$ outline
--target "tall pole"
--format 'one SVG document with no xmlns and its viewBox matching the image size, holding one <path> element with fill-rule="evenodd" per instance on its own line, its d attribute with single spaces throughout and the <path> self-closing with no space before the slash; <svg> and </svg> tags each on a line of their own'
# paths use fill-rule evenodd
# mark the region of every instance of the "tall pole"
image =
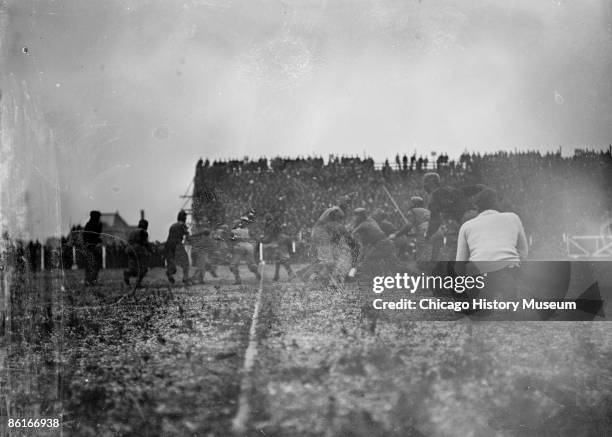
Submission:
<svg viewBox="0 0 612 437">
<path fill-rule="evenodd" d="M 395 207 L 397 211 L 400 215 L 406 224 L 410 222 L 408 220 L 402 212 L 397 203 L 391 194 L 388 190 L 385 185 L 382 185 L 383 189 Z"/>
<path fill-rule="evenodd" d="M 72 264 L 71 269 L 74 270 L 78 269 L 76 257 L 76 248 L 73 244 L 72 249 Z"/>
</svg>

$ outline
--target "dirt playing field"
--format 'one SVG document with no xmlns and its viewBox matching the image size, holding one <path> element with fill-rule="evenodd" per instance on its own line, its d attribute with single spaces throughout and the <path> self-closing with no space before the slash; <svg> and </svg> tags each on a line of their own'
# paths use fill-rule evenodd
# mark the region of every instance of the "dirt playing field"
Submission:
<svg viewBox="0 0 612 437">
<path fill-rule="evenodd" d="M 338 288 L 323 288 L 294 281 L 271 282 L 272 270 L 268 265 L 263 283 L 257 324 L 249 337 L 259 285 L 245 268 L 242 286 L 232 285 L 229 271 L 203 285 L 169 287 L 160 268 L 147 277 L 148 286 L 130 297 L 118 271 L 102 271 L 102 286 L 82 288 L 82 272 L 52 273 L 23 284 L 20 300 L 14 302 L 4 366 L 0 374 L 2 391 L 1 415 L 16 418 L 61 418 L 63 435 L 96 436 L 133 435 L 231 435 L 242 409 L 247 408 L 244 424 L 247 434 L 266 436 L 352 435 L 365 436 L 443 436 L 606 435 L 612 428 L 612 339 L 610 322 L 476 322 L 450 315 L 447 321 L 428 321 L 414 317 L 382 316 L 372 334 L 362 313 L 356 284 Z M 5 419 L 1 428 L 12 435 L 59 435 L 58 429 L 7 430 Z M 245 370 L 245 353 L 249 346 L 254 366 Z"/>
</svg>

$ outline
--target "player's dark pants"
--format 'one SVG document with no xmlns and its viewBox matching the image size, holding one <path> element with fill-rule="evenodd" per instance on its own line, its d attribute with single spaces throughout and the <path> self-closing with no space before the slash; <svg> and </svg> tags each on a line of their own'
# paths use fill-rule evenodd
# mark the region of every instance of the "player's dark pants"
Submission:
<svg viewBox="0 0 612 437">
<path fill-rule="evenodd" d="M 195 252 L 192 252 L 192 256 L 194 259 L 195 270 L 194 277 L 198 277 L 200 281 L 204 281 L 204 277 L 206 272 L 210 273 L 212 277 L 216 278 L 217 276 L 215 265 L 211 261 L 211 257 L 205 252 L 200 250 Z"/>
<path fill-rule="evenodd" d="M 358 270 L 363 274 L 367 276 L 390 274 L 395 274 L 398 267 L 398 261 L 394 244 L 390 239 L 384 238 L 376 243 L 367 247 L 363 248 L 363 252 L 360 257 Z"/>
<path fill-rule="evenodd" d="M 390 239 L 386 238 L 362 249 L 363 253 L 360 256 L 358 271 L 358 278 L 360 294 L 359 298 L 361 309 L 361 316 L 366 323 L 370 332 L 374 334 L 380 314 L 380 310 L 373 309 L 373 299 L 377 297 L 372 291 L 373 277 L 380 276 L 393 275 L 398 272 L 399 265 L 394 244 Z"/>
<path fill-rule="evenodd" d="M 189 262 L 187 254 L 183 245 L 181 243 L 177 245 L 167 245 L 166 250 L 167 276 L 173 276 L 177 271 L 177 264 L 183 271 L 183 279 L 187 279 L 189 276 Z"/>
<path fill-rule="evenodd" d="M 101 268 L 101 250 L 97 245 L 93 244 L 86 244 L 85 247 L 85 283 L 90 284 L 97 281 L 100 268 Z"/>
<path fill-rule="evenodd" d="M 230 262 L 230 271 L 235 275 L 236 282 L 240 282 L 239 266 L 240 262 L 244 259 L 246 263 L 249 270 L 254 273 L 257 279 L 260 280 L 260 274 L 257 267 L 254 256 L 253 251 L 253 246 L 249 243 L 243 242 L 239 242 L 233 247 L 232 254 L 232 258 Z"/>
<path fill-rule="evenodd" d="M 273 280 L 278 281 L 280 277 L 280 267 L 283 266 L 288 274 L 289 278 L 293 278 L 294 274 L 290 264 L 290 258 L 288 254 L 276 253 L 275 256 L 275 271 Z"/>
<path fill-rule="evenodd" d="M 130 278 L 131 277 L 137 277 L 137 285 L 140 285 L 141 281 L 145 276 L 148 270 L 149 262 L 149 256 L 147 251 L 143 248 L 132 246 L 127 249 L 128 263 L 128 269 L 124 271 L 124 277 Z"/>
</svg>

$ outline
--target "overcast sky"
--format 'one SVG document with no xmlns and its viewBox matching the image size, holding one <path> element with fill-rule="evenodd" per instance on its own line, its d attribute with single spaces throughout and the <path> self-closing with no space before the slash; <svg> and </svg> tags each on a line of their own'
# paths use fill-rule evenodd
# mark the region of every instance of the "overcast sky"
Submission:
<svg viewBox="0 0 612 437">
<path fill-rule="evenodd" d="M 196 159 L 285 155 L 370 154 L 379 162 L 398 153 L 442 151 L 456 157 L 465 149 L 483 151 L 520 148 L 572 151 L 575 146 L 606 147 L 612 140 L 612 0 L 335 1 L 95 0 L 7 0 L 3 69 L 3 107 L 13 104 L 7 96 L 23 97 L 34 116 L 25 115 L 26 129 L 48 132 L 25 141 L 17 131 L 5 134 L 13 137 L 9 147 L 33 151 L 16 157 L 26 166 L 36 161 L 36 174 L 26 168 L 24 187 L 31 193 L 50 188 L 46 181 L 57 182 L 60 202 L 52 204 L 61 220 L 58 226 L 37 218 L 40 233 L 85 221 L 88 210 L 118 211 L 131 223 L 137 222 L 139 209 L 146 209 L 153 238 L 162 240 L 183 201 L 179 198 L 193 176 Z M 33 202 L 48 202 L 54 194 L 34 195 Z"/>
</svg>

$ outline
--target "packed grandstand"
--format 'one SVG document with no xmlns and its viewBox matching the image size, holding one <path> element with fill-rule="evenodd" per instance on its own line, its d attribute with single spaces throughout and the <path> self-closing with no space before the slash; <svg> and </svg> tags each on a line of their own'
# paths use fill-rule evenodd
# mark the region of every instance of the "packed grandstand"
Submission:
<svg viewBox="0 0 612 437">
<path fill-rule="evenodd" d="M 312 226 L 322 211 L 347 194 L 353 208 L 363 207 L 372 213 L 377 207 L 387 213 L 388 219 L 398 227 L 402 224 L 402 219 L 382 187 L 386 187 L 404 211 L 408 210 L 411 196 L 418 195 L 426 197 L 422 185 L 423 172 L 435 170 L 441 175 L 442 184 L 458 187 L 481 184 L 494 188 L 501 196 L 504 209 L 518 214 L 523 221 L 530 243 L 530 259 L 558 259 L 567 257 L 567 237 L 571 235 L 597 235 L 608 232 L 612 208 L 612 164 L 611 149 L 604 151 L 576 150 L 572 157 L 564 157 L 560 153 L 520 152 L 501 152 L 489 154 L 462 154 L 458 160 L 449 160 L 447 155 L 438 155 L 433 159 L 399 156 L 378 165 L 370 158 L 330 156 L 327 161 L 319 157 L 218 161 L 200 160 L 196 166 L 193 194 L 193 221 L 213 226 L 239 217 L 248 209 L 277 215 L 286 223 L 289 234 L 300 240 L 307 239 Z"/>
</svg>

